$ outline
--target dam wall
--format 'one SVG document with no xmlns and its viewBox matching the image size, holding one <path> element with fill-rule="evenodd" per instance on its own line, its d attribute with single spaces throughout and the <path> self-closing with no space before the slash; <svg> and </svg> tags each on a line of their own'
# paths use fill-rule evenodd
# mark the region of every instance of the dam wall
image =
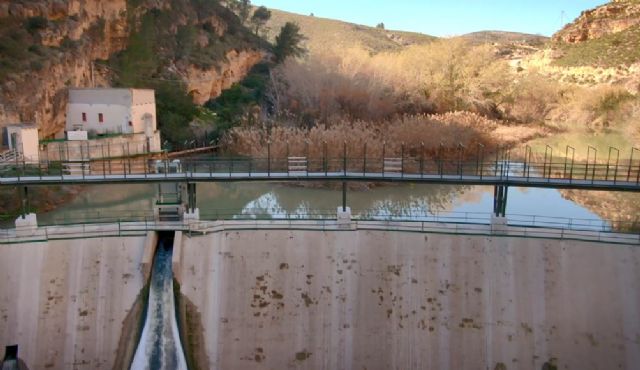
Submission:
<svg viewBox="0 0 640 370">
<path fill-rule="evenodd" d="M 172 267 L 180 272 L 181 293 L 194 305 L 201 333 L 204 357 L 201 368 L 303 369 L 552 369 L 636 369 L 640 361 L 640 247 L 593 242 L 510 237 L 433 234 L 393 231 L 227 230 L 202 236 L 183 235 L 180 258 Z"/>
<path fill-rule="evenodd" d="M 18 345 L 19 356 L 30 369 L 113 369 L 125 319 L 144 284 L 143 275 L 140 268 L 145 244 L 145 236 L 91 238 L 8 244 L 0 244 L 0 346 Z"/>
</svg>

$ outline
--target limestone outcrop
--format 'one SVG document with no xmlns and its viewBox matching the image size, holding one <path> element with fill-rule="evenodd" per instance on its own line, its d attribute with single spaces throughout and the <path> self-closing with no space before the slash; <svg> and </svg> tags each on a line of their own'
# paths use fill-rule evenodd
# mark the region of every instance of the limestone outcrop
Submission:
<svg viewBox="0 0 640 370">
<path fill-rule="evenodd" d="M 187 88 L 197 104 L 203 104 L 213 98 L 220 96 L 223 90 L 230 88 L 232 85 L 240 81 L 251 69 L 256 64 L 264 58 L 264 53 L 258 50 L 230 50 L 226 55 L 226 60 L 222 62 L 217 66 L 205 69 L 192 65 L 187 68 L 184 78 L 187 83 Z"/>
<path fill-rule="evenodd" d="M 104 62 L 127 47 L 132 30 L 140 25 L 139 15 L 152 9 L 166 9 L 172 4 L 165 0 L 144 0 L 136 7 L 126 0 L 38 0 L 34 1 L 19 0 L 0 3 L 0 19 L 9 22 L 34 44 L 27 49 L 34 57 L 17 63 L 12 70 L 0 74 L 0 127 L 14 122 L 32 122 L 38 124 L 41 138 L 51 137 L 64 127 L 68 87 L 108 87 L 117 73 Z M 201 104 L 220 95 L 221 91 L 242 79 L 253 66 L 264 58 L 264 53 L 259 46 L 253 47 L 248 43 L 241 45 L 226 45 L 227 50 L 205 68 L 191 62 L 175 62 L 176 74 L 181 77 L 192 92 L 196 103 Z M 230 32 L 238 32 L 237 25 L 228 25 L 229 14 L 216 15 L 216 9 L 210 10 L 206 16 L 194 8 L 175 16 L 177 26 L 172 26 L 171 33 L 177 33 L 180 25 L 193 25 L 196 29 L 205 25 L 217 36 L 223 38 Z M 10 41 L 16 34 L 10 27 L 0 27 L 0 36 Z M 197 46 L 205 46 L 211 42 L 201 35 L 197 35 Z"/>
<path fill-rule="evenodd" d="M 628 29 L 640 25 L 640 2 L 629 0 L 617 0 L 591 10 L 584 11 L 578 19 L 564 28 L 553 36 L 554 41 L 560 41 L 570 43 L 577 43 L 600 38 L 606 35 L 617 33 Z"/>
</svg>

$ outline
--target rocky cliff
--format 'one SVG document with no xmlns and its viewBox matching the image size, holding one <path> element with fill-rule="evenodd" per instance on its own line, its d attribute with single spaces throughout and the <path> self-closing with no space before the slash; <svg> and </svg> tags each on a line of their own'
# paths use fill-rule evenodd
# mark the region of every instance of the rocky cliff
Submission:
<svg viewBox="0 0 640 370">
<path fill-rule="evenodd" d="M 40 128 L 41 137 L 50 137 L 64 127 L 67 96 L 67 88 L 73 87 L 108 86 L 125 83 L 120 71 L 109 62 L 117 55 L 135 46 L 132 39 L 145 26 L 144 19 L 150 14 L 164 21 L 154 23 L 153 34 L 162 40 L 147 39 L 142 42 L 156 43 L 150 47 L 153 59 L 160 61 L 150 76 L 166 78 L 166 72 L 183 80 L 196 103 L 201 104 L 219 95 L 223 89 L 242 79 L 255 64 L 262 60 L 265 54 L 264 45 L 253 38 L 232 13 L 214 1 L 192 0 L 21 0 L 13 1 L 0 0 L 0 110 L 0 126 L 17 122 L 36 122 Z M 139 50 L 132 50 L 131 55 L 135 55 Z M 162 42 L 169 39 L 173 42 Z"/>
<path fill-rule="evenodd" d="M 600 38 L 604 36 L 624 31 L 640 24 L 640 2 L 636 0 L 617 0 L 591 10 L 584 11 L 577 20 L 569 24 L 553 36 L 554 41 L 561 41 L 569 43 L 577 43 Z"/>
</svg>

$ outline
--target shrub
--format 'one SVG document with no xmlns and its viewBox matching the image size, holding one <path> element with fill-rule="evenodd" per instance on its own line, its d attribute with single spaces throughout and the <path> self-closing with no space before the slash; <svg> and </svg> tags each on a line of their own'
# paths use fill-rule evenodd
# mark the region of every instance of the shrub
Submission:
<svg viewBox="0 0 640 370">
<path fill-rule="evenodd" d="M 526 123 L 539 123 L 544 122 L 549 113 L 561 100 L 562 90 L 559 84 L 535 72 L 523 72 L 514 82 L 509 85 L 502 104 L 508 117 L 519 122 Z"/>
<path fill-rule="evenodd" d="M 27 18 L 27 19 L 25 23 L 25 28 L 28 32 L 33 34 L 37 31 L 42 30 L 47 28 L 48 24 L 48 20 L 45 18 L 41 16 L 35 16 L 37 17 L 33 17 Z"/>
<path fill-rule="evenodd" d="M 67 36 L 62 41 L 60 45 L 61 48 L 65 50 L 73 50 L 77 47 L 78 43 L 78 42 L 71 39 Z"/>
<path fill-rule="evenodd" d="M 338 52 L 330 50 L 310 55 L 307 61 L 289 61 L 275 71 L 276 81 L 272 95 L 277 97 L 274 104 L 280 112 L 288 111 L 298 114 L 313 114 L 321 121 L 336 115 L 343 115 L 356 119 L 377 120 L 390 118 L 397 114 L 414 114 L 452 111 L 490 105 L 482 103 L 489 100 L 495 106 L 503 102 L 511 74 L 507 64 L 496 60 L 490 47 L 472 47 L 461 40 L 445 40 L 429 44 L 409 47 L 400 52 L 372 54 L 367 50 L 360 48 L 343 49 Z M 478 110 L 498 116 L 492 109 Z"/>
<path fill-rule="evenodd" d="M 37 71 L 41 71 L 44 67 L 44 65 L 42 61 L 38 60 L 33 60 L 32 62 L 31 60 L 30 66 L 31 70 Z"/>
<path fill-rule="evenodd" d="M 365 144 L 367 145 L 367 158 L 381 158 L 384 150 L 386 157 L 399 156 L 404 143 L 407 155 L 420 156 L 424 144 L 424 154 L 436 155 L 442 142 L 449 157 L 454 157 L 459 144 L 472 149 L 469 153 L 474 153 L 478 143 L 490 147 L 493 143 L 489 133 L 496 127 L 495 123 L 469 113 L 453 113 L 445 115 L 428 116 L 424 115 L 405 116 L 381 123 L 375 123 L 360 121 L 339 120 L 330 124 L 317 126 L 307 129 L 294 126 L 284 120 L 272 127 L 266 125 L 259 127 L 237 127 L 231 130 L 223 142 L 227 148 L 236 154 L 267 157 L 267 142 L 271 142 L 270 148 L 273 158 L 286 156 L 288 147 L 290 155 L 298 155 L 307 154 L 311 157 L 320 158 L 323 154 L 323 142 L 327 143 L 328 157 L 339 158 L 343 156 L 343 142 L 348 142 L 349 156 L 362 158 Z"/>
</svg>

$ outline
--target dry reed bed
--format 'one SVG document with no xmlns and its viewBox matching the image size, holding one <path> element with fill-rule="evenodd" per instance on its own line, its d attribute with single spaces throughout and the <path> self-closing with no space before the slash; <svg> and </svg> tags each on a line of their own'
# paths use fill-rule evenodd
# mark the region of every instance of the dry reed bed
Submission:
<svg viewBox="0 0 640 370">
<path fill-rule="evenodd" d="M 484 146 L 485 153 L 493 153 L 498 144 L 492 134 L 498 127 L 498 123 L 465 111 L 439 115 L 421 115 L 401 117 L 380 123 L 340 120 L 328 125 L 316 126 L 309 129 L 280 125 L 273 127 L 240 127 L 232 129 L 225 139 L 225 147 L 232 153 L 245 156 L 267 158 L 269 149 L 272 160 L 284 159 L 290 156 L 303 156 L 314 159 L 330 158 L 335 160 L 344 158 L 344 148 L 346 142 L 347 158 L 363 159 L 365 155 L 373 162 L 377 159 L 402 156 L 418 158 L 423 156 L 427 161 L 437 158 L 453 160 L 463 156 L 468 159 L 475 156 L 479 147 Z"/>
</svg>

